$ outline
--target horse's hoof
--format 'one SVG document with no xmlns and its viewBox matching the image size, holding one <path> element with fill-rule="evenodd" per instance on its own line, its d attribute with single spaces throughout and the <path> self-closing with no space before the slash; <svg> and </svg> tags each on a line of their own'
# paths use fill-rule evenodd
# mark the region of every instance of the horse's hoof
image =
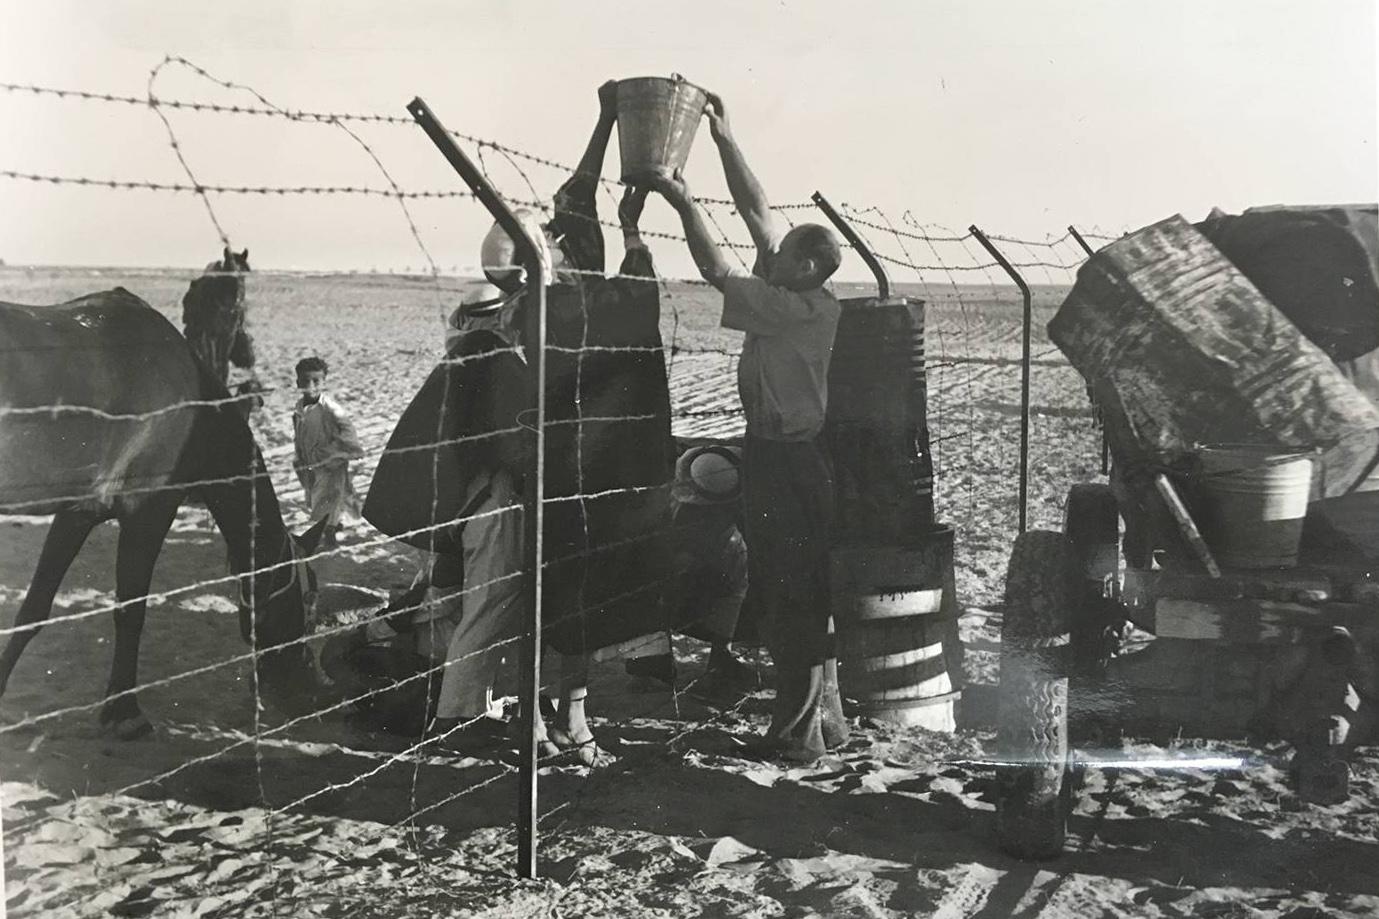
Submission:
<svg viewBox="0 0 1379 919">
<path fill-rule="evenodd" d="M 102 722 L 102 729 L 112 734 L 117 739 L 123 741 L 130 741 L 140 739 L 153 733 L 153 724 L 141 713 L 133 717 Z"/>
</svg>

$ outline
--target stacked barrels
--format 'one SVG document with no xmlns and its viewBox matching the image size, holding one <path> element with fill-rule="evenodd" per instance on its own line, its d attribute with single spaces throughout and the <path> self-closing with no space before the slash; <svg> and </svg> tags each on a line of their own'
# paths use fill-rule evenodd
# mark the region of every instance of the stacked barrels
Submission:
<svg viewBox="0 0 1379 919">
<path fill-rule="evenodd" d="M 934 521 L 933 468 L 927 423 L 923 301 L 905 298 L 844 300 L 830 366 L 828 410 L 825 435 L 834 465 L 835 516 L 830 568 L 832 607 L 839 644 L 841 690 L 864 716 L 880 721 L 952 731 L 962 671 L 953 570 L 953 532 Z"/>
</svg>

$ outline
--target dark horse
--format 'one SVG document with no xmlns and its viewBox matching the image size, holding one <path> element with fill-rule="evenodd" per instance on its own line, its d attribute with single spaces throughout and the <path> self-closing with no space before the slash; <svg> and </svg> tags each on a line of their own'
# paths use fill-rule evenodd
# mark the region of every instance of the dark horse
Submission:
<svg viewBox="0 0 1379 919">
<path fill-rule="evenodd" d="M 193 351 L 223 385 L 228 382 L 230 364 L 242 369 L 251 369 L 255 362 L 253 343 L 245 327 L 245 274 L 250 271 L 247 248 L 236 254 L 227 245 L 221 260 L 208 263 L 204 275 L 193 280 L 182 301 L 185 336 Z"/>
<path fill-rule="evenodd" d="M 173 325 L 138 297 L 119 287 L 54 306 L 34 307 L 0 303 L 0 341 L 6 356 L 0 363 L 0 513 L 54 515 L 32 581 L 0 660 L 0 694 L 25 646 L 48 616 L 58 587 L 91 530 L 103 520 L 119 522 L 114 659 L 100 722 L 125 739 L 150 731 L 135 695 L 138 649 L 153 568 L 178 508 L 189 492 L 205 503 L 227 543 L 232 571 L 241 576 L 239 593 L 241 633 L 264 651 L 257 659 L 258 676 L 270 699 L 289 712 L 314 702 L 315 683 L 309 651 L 299 640 L 305 632 L 304 595 L 310 575 L 299 570 L 298 549 L 284 525 L 278 501 L 249 427 L 228 402 L 229 392 L 196 359 Z"/>
</svg>

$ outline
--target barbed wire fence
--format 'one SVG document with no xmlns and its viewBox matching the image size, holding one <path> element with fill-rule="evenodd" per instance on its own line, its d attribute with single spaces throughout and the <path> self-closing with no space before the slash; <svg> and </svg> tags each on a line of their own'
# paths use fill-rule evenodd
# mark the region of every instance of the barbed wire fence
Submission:
<svg viewBox="0 0 1379 919">
<path fill-rule="evenodd" d="M 1091 410 L 1059 400 L 1071 370 L 1042 335 L 1044 321 L 1084 257 L 1070 233 L 1035 241 L 924 224 L 911 213 L 844 204 L 840 210 L 879 260 L 904 275 L 903 291 L 927 302 L 925 355 L 938 513 L 959 533 L 958 552 L 1003 552 L 1015 530 L 1017 459 L 1011 443 L 1019 428 L 1020 323 L 1010 321 L 1020 297 L 978 241 L 982 236 L 1005 252 L 1011 269 L 1035 278 L 1032 364 L 1051 383 L 1032 386 L 1034 425 L 1027 468 L 1034 472 L 1033 520 L 1046 523 L 1059 506 L 1061 478 L 1038 474 L 1065 445 L 1037 434 L 1044 417 L 1083 418 L 1092 443 Z M 76 102 L 149 109 L 158 117 L 187 181 L 88 177 L 0 168 L 0 180 L 146 194 L 192 194 L 202 202 L 219 247 L 235 236 L 218 216 L 215 201 L 222 196 L 298 198 L 373 197 L 397 202 L 421 256 L 422 270 L 397 282 L 401 292 L 429 302 L 439 321 L 407 350 L 401 331 L 383 337 L 411 362 L 406 378 L 417 381 L 436 364 L 457 368 L 478 357 L 444 357 L 440 333 L 457 296 L 482 275 L 482 265 L 456 266 L 444 273 L 424 241 L 407 203 L 423 200 L 475 199 L 467 189 L 407 189 L 398 183 L 360 130 L 374 126 L 417 127 L 409 116 L 283 109 L 249 87 L 219 78 L 183 58 L 169 57 L 150 72 L 146 98 L 0 82 L 0 91 Z M 321 721 L 423 681 L 428 689 L 447 669 L 518 642 L 512 637 L 384 685 L 267 724 L 258 679 L 259 592 L 295 571 L 298 562 L 325 564 L 411 557 L 395 539 L 360 529 L 359 538 L 303 558 L 261 559 L 250 527 L 249 568 L 55 615 L 40 623 L 0 627 L 0 638 L 85 622 L 139 604 L 155 607 L 179 604 L 193 594 L 232 590 L 250 603 L 250 649 L 161 676 L 97 701 L 63 704 L 0 723 L 0 743 L 35 742 L 70 716 L 87 715 L 120 698 L 176 686 L 220 672 L 250 673 L 253 726 L 212 749 L 102 793 L 114 797 L 148 793 L 191 771 L 251 753 L 258 804 L 266 818 L 259 853 L 271 863 L 276 819 L 361 787 L 390 767 L 411 767 L 406 812 L 382 832 L 398 832 L 415 848 L 423 819 L 514 774 L 512 765 L 499 762 L 481 779 L 427 800 L 421 793 L 422 766 L 467 771 L 468 762 L 443 750 L 446 738 L 478 721 L 477 717 L 382 754 L 353 749 L 350 754 L 378 762 L 343 779 L 329 779 L 285 801 L 275 798 L 262 751 Z M 237 185 L 202 183 L 189 160 L 170 114 L 187 111 L 335 126 L 366 153 L 382 177 L 384 185 Z M 734 393 L 738 348 L 717 333 L 712 289 L 698 278 L 658 278 L 662 315 L 662 352 L 669 374 L 673 434 L 681 441 L 740 439 L 745 425 Z M 179 483 L 124 481 L 125 497 L 221 486 L 269 484 L 297 523 L 305 497 L 294 475 L 288 392 L 269 393 L 267 406 L 250 420 L 263 462 Z M 384 455 L 406 449 L 428 449 L 520 432 L 520 428 L 436 441 L 422 448 L 387 448 L 387 439 L 414 386 L 382 389 L 359 382 L 342 391 L 341 400 L 373 409 L 357 430 L 366 451 L 355 476 L 366 485 Z M 551 213 L 552 205 L 534 171 L 569 177 L 573 167 L 483 138 L 450 132 L 480 154 L 496 154 L 521 183 L 522 196 L 503 196 L 507 203 Z M 0 407 L 0 421 L 85 416 L 116 424 L 143 421 L 170 412 L 216 410 L 239 397 L 187 400 L 145 412 L 111 413 L 95 407 L 54 403 Z M 358 305 L 338 321 L 331 342 L 300 339 L 270 350 L 266 360 L 285 367 L 293 350 L 349 351 L 348 332 L 378 336 L 379 312 Z M 159 98 L 155 90 L 161 72 L 181 67 L 224 90 L 250 94 L 254 103 L 241 105 Z M 383 614 L 379 608 L 356 607 L 272 648 L 314 648 Z M 715 235 L 745 269 L 751 244 L 731 238 L 724 229 L 736 216 L 732 201 L 698 197 Z M 264 290 L 318 284 L 321 272 L 255 271 L 245 276 L 257 303 Z M 744 705 L 693 719 L 682 718 L 682 702 L 702 677 L 672 686 L 668 706 L 684 725 L 667 736 L 671 744 Z M 974 574 L 958 583 L 966 603 L 997 603 L 1000 582 Z M 20 845 L 54 816 L 52 808 L 4 826 L 9 846 Z M 636 490 L 586 491 L 581 480 L 575 494 L 547 500 L 587 503 Z M 443 521 L 433 503 L 432 524 L 399 537 L 418 536 L 481 518 L 477 514 Z M 810 217 L 816 206 L 802 201 L 773 208 L 789 225 Z M 586 424 L 645 419 L 585 417 L 577 401 L 574 423 L 581 451 Z M 521 571 L 482 584 L 465 584 L 450 600 L 525 574 Z M 578 602 L 546 624 L 586 615 L 582 583 Z M 159 283 L 179 285 L 203 273 L 158 272 Z M 581 380 L 589 345 L 587 315 L 584 340 L 574 351 Z M 642 231 L 650 239 L 684 246 L 679 234 Z M 599 177 L 599 189 L 615 205 L 618 183 Z M 386 611 L 391 615 L 421 612 L 429 601 Z M 861 285 L 834 284 L 840 297 L 862 293 Z M 1094 229 L 1082 236 L 1100 243 L 1114 238 Z M 666 586 L 657 579 L 635 589 L 651 593 Z M 39 911 L 71 903 L 29 901 Z M 664 711 L 668 702 L 658 697 L 646 714 Z M 619 230 L 615 221 L 593 218 L 601 229 Z M 29 504 L 35 510 L 56 500 L 46 495 Z M 276 320 L 256 306 L 259 326 Z M 614 550 L 619 544 L 606 543 L 581 555 Z M 193 509 L 190 518 L 203 528 L 210 524 Z M 646 277 L 605 275 L 645 284 Z M 275 903 L 276 880 L 263 897 Z M 375 272 L 331 272 L 379 277 Z M 23 501 L 6 511 L 24 513 Z"/>
</svg>

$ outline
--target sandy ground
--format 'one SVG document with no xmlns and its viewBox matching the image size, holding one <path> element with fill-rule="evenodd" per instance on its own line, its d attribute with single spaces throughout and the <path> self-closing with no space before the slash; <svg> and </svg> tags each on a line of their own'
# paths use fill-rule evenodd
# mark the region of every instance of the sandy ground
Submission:
<svg viewBox="0 0 1379 919">
<path fill-rule="evenodd" d="M 1269 917 L 1367 916 L 1379 913 L 1379 754 L 1361 752 L 1349 802 L 1327 808 L 1301 804 L 1285 784 L 1285 750 L 1225 742 L 1127 740 L 1127 758 L 1184 761 L 1164 768 L 1090 768 L 1072 820 L 1069 852 L 1058 861 L 1026 865 L 998 854 L 991 839 L 991 768 L 1001 585 L 1017 518 L 1019 309 L 1009 290 L 929 291 L 930 410 L 938 463 L 940 518 L 958 528 L 957 572 L 968 683 L 953 736 L 858 723 L 850 744 L 807 769 L 749 760 L 741 744 L 764 726 L 770 691 L 704 698 L 693 687 L 674 693 L 625 676 L 618 661 L 598 666 L 590 703 L 600 743 L 618 758 L 607 768 L 547 767 L 541 783 L 541 879 L 513 878 L 515 781 L 511 766 L 436 752 L 406 753 L 408 741 L 366 731 L 338 713 L 281 728 L 283 715 L 254 707 L 247 666 L 223 662 L 244 652 L 227 587 L 200 583 L 226 574 L 223 544 L 201 509 L 184 508 L 155 573 L 154 591 L 186 589 L 150 608 L 140 670 L 143 705 L 158 731 L 142 742 L 120 743 L 98 733 L 94 715 L 109 666 L 110 623 L 104 615 L 53 625 L 32 642 L 0 707 L 4 724 L 72 706 L 77 711 L 0 735 L 7 909 L 12 916 L 412 916 L 416 915 L 613 916 Z M 292 524 L 304 521 L 290 466 L 291 364 L 314 349 L 332 363 L 331 388 L 353 414 L 374 456 L 440 349 L 440 315 L 455 299 L 420 281 L 388 277 L 296 278 L 259 273 L 250 280 L 251 317 L 264 382 L 277 387 L 255 424 Z M 1043 288 L 1037 301 L 1030 492 L 1031 525 L 1057 525 L 1068 484 L 1097 479 L 1099 448 L 1078 379 L 1040 332 L 1059 293 Z M 346 534 L 344 549 L 317 568 L 342 615 L 410 578 L 414 559 L 361 523 Z M 47 303 L 121 283 L 176 319 L 187 274 L 0 271 L 0 299 Z M 63 586 L 54 615 L 74 614 L 113 600 L 114 528 L 98 528 Z M 0 620 L 14 616 L 46 530 L 46 519 L 0 519 Z M 671 369 L 676 408 L 731 404 L 732 358 L 679 352 Z M 665 291 L 665 331 L 684 349 L 729 346 L 702 291 L 676 286 Z M 677 433 L 731 434 L 735 418 L 680 419 Z M 703 671 L 703 645 L 678 642 L 683 686 Z M 1234 768 L 1200 768 L 1189 761 L 1207 756 L 1239 761 Z M 747 651 L 765 686 L 771 671 L 760 651 Z M 373 464 L 366 459 L 356 479 L 362 492 Z"/>
</svg>

